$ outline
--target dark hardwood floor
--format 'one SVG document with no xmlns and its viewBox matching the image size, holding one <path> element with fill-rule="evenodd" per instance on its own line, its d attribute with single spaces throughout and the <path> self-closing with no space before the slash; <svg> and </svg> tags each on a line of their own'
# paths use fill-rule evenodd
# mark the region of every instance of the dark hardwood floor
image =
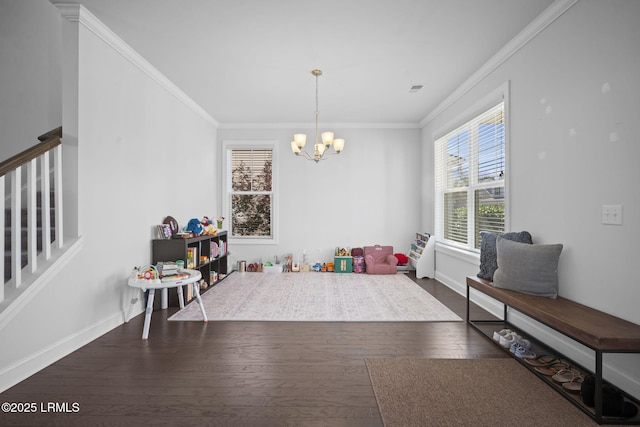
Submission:
<svg viewBox="0 0 640 427">
<path fill-rule="evenodd" d="M 448 358 L 508 357 L 503 351 L 463 322 L 346 323 L 262 322 L 166 322 L 167 318 L 175 309 L 154 312 L 148 341 L 141 340 L 143 313 L 1 394 L 0 402 L 35 403 L 35 413 L 0 413 L 0 425 L 128 426 L 145 425 L 330 426 L 378 426 L 382 423 L 365 363 L 366 358 L 389 357 Z M 416 282 L 464 319 L 465 315 L 465 299 L 437 281 L 412 277 Z M 482 310 L 473 306 L 472 313 L 476 319 Z"/>
</svg>

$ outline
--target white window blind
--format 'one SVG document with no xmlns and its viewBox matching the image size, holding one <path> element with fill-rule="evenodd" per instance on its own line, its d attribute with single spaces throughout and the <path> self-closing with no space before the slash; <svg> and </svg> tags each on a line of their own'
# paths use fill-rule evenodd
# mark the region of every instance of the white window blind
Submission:
<svg viewBox="0 0 640 427">
<path fill-rule="evenodd" d="M 273 186 L 273 149 L 230 148 L 227 152 L 227 211 L 230 237 L 240 239 L 246 238 L 257 239 L 273 239 L 273 213 L 274 209 Z"/>
<path fill-rule="evenodd" d="M 436 233 L 445 240 L 470 249 L 480 247 L 480 231 L 487 231 L 500 233 L 505 231 L 505 166 L 506 162 L 505 119 L 504 101 L 496 105 L 459 127 L 449 132 L 435 141 Z"/>
</svg>

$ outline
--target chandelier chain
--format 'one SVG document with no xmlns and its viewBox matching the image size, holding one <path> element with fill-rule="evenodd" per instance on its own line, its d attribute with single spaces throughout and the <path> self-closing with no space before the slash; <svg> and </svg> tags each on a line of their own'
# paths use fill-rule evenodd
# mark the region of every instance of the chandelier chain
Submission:
<svg viewBox="0 0 640 427">
<path fill-rule="evenodd" d="M 316 84 L 316 99 L 315 120 L 315 126 L 316 130 L 315 135 L 315 140 L 317 146 L 319 139 L 319 130 L 318 123 L 319 119 L 318 94 L 318 78 L 319 74 L 317 73 L 315 74 Z"/>
<path fill-rule="evenodd" d="M 319 114 L 318 99 L 318 77 L 317 73 L 315 77 L 316 81 L 316 94 L 315 92 L 316 98 L 316 115 Z"/>
</svg>

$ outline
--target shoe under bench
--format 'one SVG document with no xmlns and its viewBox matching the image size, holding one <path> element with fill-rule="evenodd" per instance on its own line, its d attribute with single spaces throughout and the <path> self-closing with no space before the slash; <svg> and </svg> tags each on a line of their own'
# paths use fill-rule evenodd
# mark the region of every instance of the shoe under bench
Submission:
<svg viewBox="0 0 640 427">
<path fill-rule="evenodd" d="M 562 297 L 555 299 L 529 295 L 509 290 L 494 287 L 491 282 L 475 276 L 468 276 L 466 280 L 467 290 L 466 321 L 472 326 L 493 341 L 490 334 L 493 329 L 489 330 L 482 325 L 502 323 L 505 327 L 512 326 L 508 318 L 509 308 L 527 316 L 580 343 L 594 351 L 595 355 L 595 369 L 593 373 L 595 381 L 595 409 L 591 410 L 580 404 L 574 399 L 568 399 L 590 416 L 599 424 L 640 424 L 639 418 L 623 420 L 616 418 L 604 417 L 602 411 L 602 390 L 604 383 L 602 372 L 603 353 L 640 353 L 640 325 L 630 322 Z M 471 301 L 471 289 L 483 293 L 503 304 L 503 320 L 470 320 L 469 309 Z M 625 397 L 639 405 L 638 401 L 629 395 Z"/>
</svg>

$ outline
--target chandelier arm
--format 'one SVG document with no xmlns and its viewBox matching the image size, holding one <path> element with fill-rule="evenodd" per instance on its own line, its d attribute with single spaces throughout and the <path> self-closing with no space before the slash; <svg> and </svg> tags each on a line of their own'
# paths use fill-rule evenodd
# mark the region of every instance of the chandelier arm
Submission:
<svg viewBox="0 0 640 427">
<path fill-rule="evenodd" d="M 306 150 L 301 150 L 298 154 L 298 155 L 302 154 L 307 160 L 313 160 L 315 159 L 311 156 L 309 154 Z"/>
</svg>

